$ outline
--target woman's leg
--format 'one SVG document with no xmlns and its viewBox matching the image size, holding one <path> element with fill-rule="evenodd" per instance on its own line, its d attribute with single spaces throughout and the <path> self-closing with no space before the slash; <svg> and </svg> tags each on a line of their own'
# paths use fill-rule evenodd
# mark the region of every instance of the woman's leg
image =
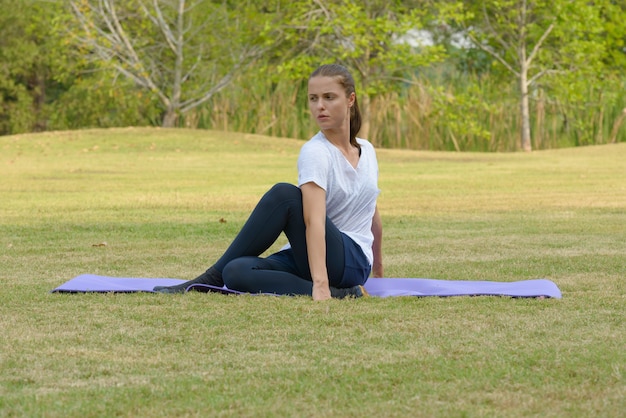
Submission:
<svg viewBox="0 0 626 418">
<path fill-rule="evenodd" d="M 233 260 L 227 264 L 223 271 L 224 282 L 229 289 L 250 293 L 267 293 L 283 295 L 312 295 L 312 281 L 303 279 L 295 274 L 295 268 L 291 250 L 286 250 L 272 255 L 268 258 L 250 257 L 243 257 Z M 330 285 L 330 290 L 332 298 L 361 297 L 367 294 L 362 286 L 357 285 L 347 288 L 337 288 Z"/>
<path fill-rule="evenodd" d="M 302 196 L 300 188 L 290 184 L 280 183 L 273 187 L 263 196 L 237 236 L 223 255 L 212 267 L 222 272 L 226 265 L 234 259 L 247 256 L 258 256 L 268 249 L 275 242 L 283 231 L 287 237 L 292 249 L 298 276 L 311 281 L 306 244 L 305 225 L 303 215 Z M 329 276 L 335 277 L 337 281 L 342 278 L 344 263 L 343 238 L 339 230 L 327 218 L 326 227 L 327 262 L 329 269 Z"/>
<path fill-rule="evenodd" d="M 284 231 L 291 245 L 297 270 L 297 276 L 307 280 L 311 280 L 306 244 L 305 227 L 303 216 L 302 197 L 300 189 L 294 185 L 283 183 L 279 183 L 273 187 L 263 196 L 234 240 L 220 259 L 204 273 L 194 280 L 175 286 L 154 288 L 165 293 L 184 292 L 187 287 L 194 283 L 210 284 L 216 286 L 223 286 L 222 273 L 227 264 L 239 257 L 258 256 L 268 249 Z M 330 285 L 340 285 L 344 269 L 344 253 L 342 233 L 327 219 L 326 225 L 327 263 Z"/>
<path fill-rule="evenodd" d="M 296 275 L 291 267 L 277 261 L 270 256 L 269 258 L 263 258 L 248 256 L 235 259 L 228 263 L 223 271 L 224 284 L 230 289 L 250 293 L 269 293 L 285 295 L 312 295 L 312 282 Z"/>
</svg>

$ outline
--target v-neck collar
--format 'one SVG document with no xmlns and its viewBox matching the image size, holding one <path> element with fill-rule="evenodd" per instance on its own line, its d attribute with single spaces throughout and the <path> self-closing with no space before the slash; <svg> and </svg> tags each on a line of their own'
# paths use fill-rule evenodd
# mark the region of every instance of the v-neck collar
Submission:
<svg viewBox="0 0 626 418">
<path fill-rule="evenodd" d="M 353 165 L 340 148 L 330 141 L 323 132 L 321 132 L 323 136 L 325 141 L 326 141 L 338 152 L 339 152 L 345 162 L 355 171 L 357 171 L 360 164 L 362 151 L 359 147 L 358 152 L 358 157 L 356 161 L 356 165 Z"/>
</svg>

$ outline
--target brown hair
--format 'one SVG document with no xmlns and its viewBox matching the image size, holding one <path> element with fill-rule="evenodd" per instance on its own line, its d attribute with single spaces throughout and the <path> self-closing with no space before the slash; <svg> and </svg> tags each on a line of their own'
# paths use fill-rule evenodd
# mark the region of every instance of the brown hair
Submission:
<svg viewBox="0 0 626 418">
<path fill-rule="evenodd" d="M 355 82 L 348 69 L 341 65 L 337 64 L 326 64 L 317 68 L 311 75 L 309 79 L 319 76 L 336 78 L 345 91 L 347 98 L 351 93 L 355 93 L 355 100 L 353 105 L 350 109 L 350 143 L 360 150 L 360 147 L 356 140 L 356 136 L 361 128 L 362 118 L 356 97 L 355 86 Z"/>
</svg>

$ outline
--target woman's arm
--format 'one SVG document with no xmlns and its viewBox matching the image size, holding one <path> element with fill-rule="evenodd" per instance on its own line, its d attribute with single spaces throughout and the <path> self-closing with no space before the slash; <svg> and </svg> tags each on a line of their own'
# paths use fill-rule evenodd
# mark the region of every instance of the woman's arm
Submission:
<svg viewBox="0 0 626 418">
<path fill-rule="evenodd" d="M 372 248 L 373 252 L 373 256 L 372 277 L 377 277 L 381 278 L 384 277 L 382 255 L 382 234 L 383 230 L 381 218 L 377 206 L 372 220 L 372 225 L 371 229 L 374 237 Z"/>
<path fill-rule="evenodd" d="M 331 298 L 326 263 L 325 225 L 326 219 L 326 191 L 313 182 L 303 184 L 300 188 L 302 192 L 303 206 L 303 213 L 306 230 L 306 238 L 309 266 L 313 282 L 313 291 L 312 295 L 314 300 L 325 300 Z"/>
</svg>

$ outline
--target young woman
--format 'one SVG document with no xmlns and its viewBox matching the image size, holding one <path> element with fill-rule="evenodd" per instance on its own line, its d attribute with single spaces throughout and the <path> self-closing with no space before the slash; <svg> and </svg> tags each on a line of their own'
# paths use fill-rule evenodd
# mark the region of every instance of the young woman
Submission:
<svg viewBox="0 0 626 418">
<path fill-rule="evenodd" d="M 198 283 L 213 285 L 250 293 L 268 293 L 312 296 L 314 300 L 366 296 L 363 286 L 369 276 L 382 277 L 383 271 L 381 244 L 382 236 L 382 225 L 376 202 L 378 194 L 378 167 L 374 148 L 368 141 L 356 137 L 361 125 L 361 116 L 356 97 L 354 79 L 345 67 L 333 64 L 321 66 L 313 72 L 308 81 L 308 101 L 311 114 L 321 130 L 302 146 L 298 160 L 298 186 L 282 183 L 277 184 L 264 195 L 235 239 L 219 260 L 196 279 L 172 287 L 154 287 L 155 291 L 166 293 L 182 293 L 191 285 Z M 265 258 L 258 257 L 273 244 L 283 231 L 289 240 L 288 247 Z"/>
</svg>

